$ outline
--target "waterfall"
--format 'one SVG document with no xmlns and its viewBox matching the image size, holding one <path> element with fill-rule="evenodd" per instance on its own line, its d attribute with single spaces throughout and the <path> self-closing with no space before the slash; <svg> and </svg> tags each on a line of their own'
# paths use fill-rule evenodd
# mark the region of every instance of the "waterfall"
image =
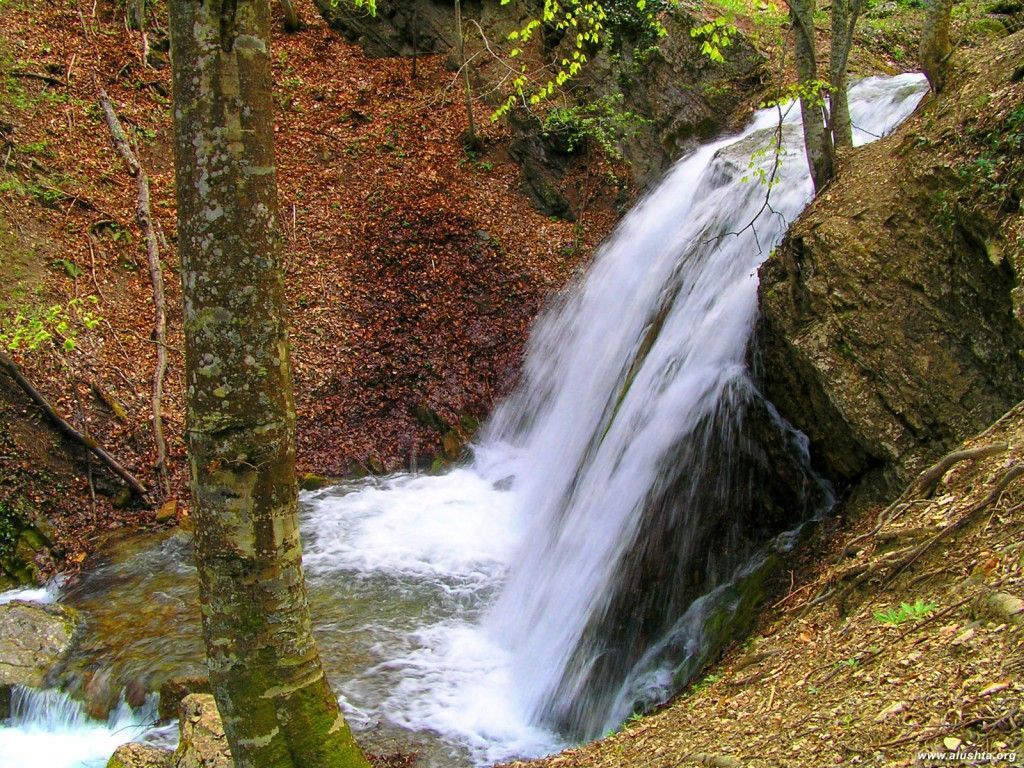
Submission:
<svg viewBox="0 0 1024 768">
<path fill-rule="evenodd" d="M 760 111 L 742 134 L 707 144 L 679 162 L 655 190 L 630 212 L 584 276 L 534 326 L 519 389 L 497 409 L 483 436 L 478 462 L 493 463 L 495 455 L 515 455 L 515 490 L 532 522 L 507 585 L 484 621 L 486 629 L 510 648 L 517 694 L 534 718 L 578 739 L 592 738 L 617 725 L 636 707 L 662 699 L 702 662 L 707 649 L 699 618 L 712 609 L 708 602 L 747 569 L 770 538 L 799 524 L 823 505 L 829 495 L 808 470 L 804 446 L 760 397 L 746 361 L 757 304 L 757 269 L 813 195 L 801 142 L 798 109 Z M 914 109 L 925 87 L 919 75 L 866 79 L 852 88 L 850 101 L 858 144 L 890 131 Z M 782 149 L 777 170 L 775 144 L 781 116 Z M 766 204 L 767 179 L 775 179 Z"/>
<path fill-rule="evenodd" d="M 829 505 L 829 491 L 810 469 L 807 445 L 760 395 L 750 364 L 759 265 L 812 196 L 796 109 L 784 110 L 782 155 L 768 201 L 761 177 L 772 178 L 779 111 L 761 110 L 742 134 L 707 144 L 683 159 L 625 219 L 586 272 L 537 321 L 529 343 L 521 384 L 484 427 L 472 463 L 441 475 L 393 474 L 302 495 L 302 529 L 312 617 L 328 675 L 363 743 L 383 753 L 403 744 L 431 768 L 466 768 L 550 752 L 618 726 L 630 713 L 663 702 L 701 668 L 725 638 L 753 614 L 764 574 L 803 523 Z M 62 681 L 74 695 L 87 671 L 108 668 L 115 683 L 193 673 L 201 658 L 194 569 L 185 533 L 132 546 L 63 589 L 0 594 L 4 599 L 59 599 L 86 615 L 92 642 L 79 642 Z M 68 692 L 15 690 L 13 717 L 0 723 L 0 763 L 14 767 L 101 768 L 116 745 L 133 738 L 166 744 L 174 738 L 166 728 L 151 730 L 152 702 L 135 713 L 120 705 L 108 721 L 90 721 Z M 850 104 L 859 144 L 891 130 L 913 110 L 925 87 L 922 76 L 866 79 L 852 88 Z"/>
<path fill-rule="evenodd" d="M 147 732 L 157 720 L 157 697 L 152 694 L 141 708 L 133 709 L 121 699 L 106 721 L 97 721 L 87 716 L 83 703 L 58 690 L 39 690 L 16 686 L 12 690 L 10 719 L 0 723 L 0 743 L 3 747 L 1 764 L 14 768 L 28 768 L 33 765 L 49 768 L 102 768 L 116 747 Z M 172 734 L 150 731 L 163 747 Z"/>
</svg>

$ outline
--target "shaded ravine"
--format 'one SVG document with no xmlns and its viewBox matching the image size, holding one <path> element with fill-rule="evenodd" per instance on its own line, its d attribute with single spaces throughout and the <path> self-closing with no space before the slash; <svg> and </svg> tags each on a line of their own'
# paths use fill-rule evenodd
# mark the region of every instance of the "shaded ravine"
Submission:
<svg viewBox="0 0 1024 768">
<path fill-rule="evenodd" d="M 521 384 L 483 430 L 472 465 L 438 476 L 395 475 L 327 489 L 303 498 L 303 532 L 314 622 L 328 672 L 362 741 L 375 750 L 422 750 L 425 766 L 466 766 L 549 752 L 615 727 L 632 712 L 664 700 L 696 671 L 740 614 L 753 609 L 747 589 L 763 563 L 789 544 L 789 532 L 827 505 L 830 494 L 808 469 L 805 443 L 760 396 L 745 363 L 757 301 L 757 267 L 811 196 L 794 109 L 781 126 L 786 148 L 768 209 L 757 168 L 771 170 L 777 111 L 761 111 L 744 134 L 708 144 L 686 158 L 628 215 L 587 273 L 536 323 Z M 120 546 L 58 596 L 86 615 L 86 636 L 54 679 L 71 694 L 89 699 L 91 710 L 116 709 L 123 687 L 152 690 L 170 676 L 203 669 L 189 537 L 181 534 Z M 864 80 L 852 90 L 851 107 L 862 138 L 885 133 L 911 112 L 924 88 L 920 77 Z M 38 746 L 11 747 L 35 724 L 22 720 L 0 726 L 0 749 L 19 765 L 38 765 Z M 72 754 L 64 765 L 95 765 Z"/>
</svg>

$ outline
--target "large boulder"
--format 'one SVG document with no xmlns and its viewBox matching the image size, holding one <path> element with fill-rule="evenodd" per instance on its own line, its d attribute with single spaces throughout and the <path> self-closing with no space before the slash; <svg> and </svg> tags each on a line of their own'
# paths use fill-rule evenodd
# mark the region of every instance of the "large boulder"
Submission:
<svg viewBox="0 0 1024 768">
<path fill-rule="evenodd" d="M 911 472 L 982 428 L 1024 396 L 1024 334 L 1021 286 L 1024 273 L 1024 234 L 1020 205 L 1024 187 L 1019 134 L 1022 128 L 1024 36 L 1017 34 L 959 61 L 941 98 L 930 98 L 893 136 L 843 156 L 838 177 L 791 228 L 786 241 L 762 266 L 758 344 L 764 391 L 789 422 L 807 434 L 820 469 L 840 487 L 862 487 L 867 498 L 894 491 Z"/>
<path fill-rule="evenodd" d="M 14 601 L 0 606 L 0 688 L 21 685 L 29 687 L 42 687 L 48 671 L 62 661 L 72 646 L 78 621 L 77 615 L 71 609 L 58 605 L 43 605 L 20 601 Z"/>
</svg>

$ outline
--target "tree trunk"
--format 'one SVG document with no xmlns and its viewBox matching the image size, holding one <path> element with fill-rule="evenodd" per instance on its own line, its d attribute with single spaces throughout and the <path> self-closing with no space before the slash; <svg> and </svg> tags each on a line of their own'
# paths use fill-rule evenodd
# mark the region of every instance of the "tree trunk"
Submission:
<svg viewBox="0 0 1024 768">
<path fill-rule="evenodd" d="M 853 143 L 852 124 L 849 110 L 848 93 L 848 64 L 855 26 L 863 6 L 863 0 L 833 0 L 831 25 L 832 35 L 830 62 L 830 75 L 829 112 L 834 147 L 851 147 Z"/>
<path fill-rule="evenodd" d="M 284 18 L 285 31 L 290 32 L 298 32 L 301 28 L 301 20 L 296 10 L 292 0 L 280 0 Z"/>
<path fill-rule="evenodd" d="M 801 88 L 801 110 L 805 148 L 815 189 L 820 192 L 834 176 L 834 149 L 830 127 L 826 124 L 824 108 L 825 104 L 818 81 L 813 20 L 815 5 L 814 0 L 789 0 L 794 35 L 796 67 Z"/>
<path fill-rule="evenodd" d="M 920 55 L 920 63 L 933 91 L 939 94 L 944 88 L 948 62 L 953 50 L 950 34 L 951 15 L 953 0 L 930 0 L 922 36 Z"/>
<path fill-rule="evenodd" d="M 280 263 L 282 250 L 273 153 L 269 0 L 172 0 L 170 4 L 179 239 L 184 306 L 188 437 L 200 596 L 211 683 L 237 768 L 369 768 L 341 715 L 324 673 L 312 635 L 301 562 L 294 455 L 294 411 Z"/>
<path fill-rule="evenodd" d="M 455 0 L 454 4 L 457 39 L 457 46 L 458 60 L 464 84 L 464 99 L 468 125 L 466 139 L 466 144 L 474 148 L 477 143 L 477 135 L 472 104 L 472 94 L 468 66 L 465 56 L 464 35 L 461 14 L 461 0 Z"/>
</svg>

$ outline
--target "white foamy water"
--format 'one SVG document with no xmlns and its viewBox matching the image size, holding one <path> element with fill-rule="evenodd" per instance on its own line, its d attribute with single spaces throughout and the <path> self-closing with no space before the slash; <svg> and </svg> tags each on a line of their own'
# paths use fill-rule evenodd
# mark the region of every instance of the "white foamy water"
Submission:
<svg viewBox="0 0 1024 768">
<path fill-rule="evenodd" d="M 764 186 L 742 180 L 753 152 L 770 147 L 776 112 L 760 111 L 744 134 L 707 144 L 679 162 L 656 189 L 628 214 L 582 279 L 538 321 L 531 338 L 521 385 L 486 427 L 473 464 L 437 477 L 402 475 L 304 495 L 304 546 L 314 622 L 326 664 L 353 724 L 369 736 L 382 727 L 405 730 L 415 749 L 430 734 L 423 765 L 447 768 L 550 753 L 565 744 L 543 724 L 553 701 L 565 696 L 570 663 L 586 625 L 614 583 L 616 562 L 636 532 L 638 514 L 649 491 L 659 483 L 668 455 L 746 374 L 745 354 L 756 310 L 757 267 L 812 195 L 794 109 L 787 115 L 781 179 L 753 228 L 744 228 L 763 204 Z M 128 724 L 87 722 L 71 710 L 52 716 L 36 712 L 0 728 L 0 755 L 23 761 L 10 765 L 87 766 L 132 736 Z M 919 75 L 862 81 L 852 90 L 851 107 L 860 142 L 891 129 L 912 111 L 924 87 Z M 642 677 L 669 691 L 671 674 L 644 668 L 609 692 L 601 718 L 614 728 L 629 712 L 629 689 Z"/>
<path fill-rule="evenodd" d="M 156 719 L 156 700 L 153 696 L 144 707 L 134 710 L 122 701 L 104 722 L 89 718 L 80 702 L 72 700 L 62 692 L 53 690 L 37 691 L 18 686 L 12 693 L 12 718 L 0 724 L 0 765 L 4 768 L 102 768 L 119 745 L 140 737 L 151 728 Z"/>
<path fill-rule="evenodd" d="M 509 492 L 497 490 L 492 482 L 469 469 L 456 469 L 442 476 L 397 475 L 381 480 L 367 481 L 362 488 L 341 496 L 327 494 L 310 496 L 312 532 L 304 548 L 303 566 L 311 576 L 339 571 L 382 572 L 424 579 L 486 585 L 502 574 L 522 536 L 522 528 Z"/>
<path fill-rule="evenodd" d="M 44 586 L 38 587 L 19 588 L 0 592 L 0 605 L 15 601 L 24 601 L 45 604 L 56 602 L 62 581 L 59 577 L 52 580 Z"/>
</svg>

